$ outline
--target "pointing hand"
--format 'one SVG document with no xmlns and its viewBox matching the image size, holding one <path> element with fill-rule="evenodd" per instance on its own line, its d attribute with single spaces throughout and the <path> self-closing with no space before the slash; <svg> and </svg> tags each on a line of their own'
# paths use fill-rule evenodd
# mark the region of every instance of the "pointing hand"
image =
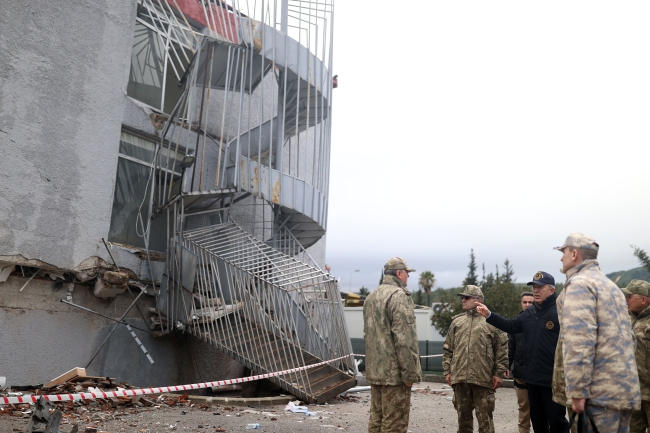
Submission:
<svg viewBox="0 0 650 433">
<path fill-rule="evenodd" d="M 490 315 L 490 310 L 483 304 L 479 302 L 476 303 L 477 307 L 477 312 L 482 316 L 486 318 Z"/>
</svg>

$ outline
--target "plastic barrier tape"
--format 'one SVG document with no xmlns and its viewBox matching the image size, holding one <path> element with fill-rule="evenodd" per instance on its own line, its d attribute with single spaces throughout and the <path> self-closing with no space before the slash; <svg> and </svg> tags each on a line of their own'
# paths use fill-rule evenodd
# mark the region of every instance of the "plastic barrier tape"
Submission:
<svg viewBox="0 0 650 433">
<path fill-rule="evenodd" d="M 314 368 L 352 356 L 357 357 L 365 357 L 365 355 L 357 354 L 352 354 L 319 363 L 287 370 L 242 378 L 224 380 L 219 381 L 164 387 L 147 388 L 116 391 L 89 392 L 62 394 L 38 395 L 0 397 L 0 405 L 27 403 L 36 403 L 40 397 L 44 397 L 48 401 L 57 402 L 83 400 L 90 400 L 100 398 L 111 398 L 137 396 L 152 394 L 158 394 L 177 391 L 181 391 L 248 382 L 287 374 Z M 420 358 L 442 357 L 444 355 L 429 355 Z"/>
<path fill-rule="evenodd" d="M 443 357 L 443 355 L 441 354 L 437 355 L 421 355 L 420 358 L 430 358 L 439 357 Z M 354 357 L 364 357 L 367 355 L 361 354 L 353 354 Z"/>
<path fill-rule="evenodd" d="M 222 381 L 198 383 L 194 384 L 152 388 L 132 389 L 117 391 L 111 391 L 89 392 L 62 394 L 17 396 L 5 397 L 0 397 L 0 405 L 26 403 L 36 403 L 40 397 L 44 397 L 48 401 L 57 402 L 83 400 L 90 400 L 100 398 L 111 398 L 137 396 L 152 394 L 157 394 L 177 391 L 181 391 L 248 382 L 287 374 L 313 368 L 350 357 L 352 355 L 346 355 L 341 357 L 318 363 L 277 372 L 270 373 L 242 378 L 223 380 Z"/>
</svg>

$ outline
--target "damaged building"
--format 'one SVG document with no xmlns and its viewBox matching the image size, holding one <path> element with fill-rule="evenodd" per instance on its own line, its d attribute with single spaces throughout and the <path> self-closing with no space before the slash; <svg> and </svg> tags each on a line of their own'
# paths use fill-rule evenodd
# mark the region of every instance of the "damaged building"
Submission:
<svg viewBox="0 0 650 433">
<path fill-rule="evenodd" d="M 11 384 L 40 384 L 74 367 L 85 367 L 90 375 L 115 377 L 138 386 L 194 383 L 277 371 L 332 360 L 323 366 L 270 379 L 275 385 L 307 401 L 323 401 L 354 385 L 355 368 L 336 279 L 324 270 L 328 199 L 332 102 L 333 1 L 274 0 L 253 3 L 234 0 L 135 0 L 129 3 L 110 0 L 102 2 L 3 2 L 0 15 L 0 186 L 0 373 Z"/>
</svg>

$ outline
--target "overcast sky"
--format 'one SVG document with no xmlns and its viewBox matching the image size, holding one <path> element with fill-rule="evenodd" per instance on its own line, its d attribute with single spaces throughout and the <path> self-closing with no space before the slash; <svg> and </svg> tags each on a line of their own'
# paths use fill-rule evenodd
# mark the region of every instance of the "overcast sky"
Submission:
<svg viewBox="0 0 650 433">
<path fill-rule="evenodd" d="M 459 286 L 467 272 L 470 249 L 474 248 L 479 266 L 484 262 L 489 271 L 509 257 L 519 282 L 528 281 L 537 270 L 546 270 L 562 282 L 560 253 L 553 250 L 572 230 L 591 234 L 601 244 L 600 263 L 605 273 L 639 266 L 630 244 L 650 250 L 650 151 L 650 3 L 638 1 L 618 2 L 425 1 L 377 2 L 366 0 L 340 0 L 335 3 L 334 73 L 339 75 L 339 88 L 334 91 L 332 154 L 326 260 L 346 290 L 353 270 L 352 289 L 377 287 L 383 263 L 392 256 L 403 256 L 414 269 L 434 271 L 438 287 Z M 413 275 L 408 287 L 416 290 L 418 274 Z"/>
</svg>

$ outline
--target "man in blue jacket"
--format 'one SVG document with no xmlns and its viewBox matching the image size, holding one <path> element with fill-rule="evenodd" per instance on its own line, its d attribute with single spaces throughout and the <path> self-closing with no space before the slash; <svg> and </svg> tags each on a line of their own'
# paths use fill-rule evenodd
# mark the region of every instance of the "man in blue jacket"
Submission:
<svg viewBox="0 0 650 433">
<path fill-rule="evenodd" d="M 566 408 L 552 400 L 552 381 L 555 352 L 559 335 L 559 324 L 556 305 L 555 281 L 552 275 L 541 271 L 536 273 L 529 285 L 533 286 L 534 304 L 528 308 L 514 319 L 507 319 L 489 311 L 485 305 L 479 304 L 476 311 L 486 318 L 486 322 L 510 334 L 524 333 L 524 354 L 526 365 L 525 380 L 528 390 L 531 422 L 535 433 L 564 433 L 568 425 L 566 418 Z"/>
</svg>

